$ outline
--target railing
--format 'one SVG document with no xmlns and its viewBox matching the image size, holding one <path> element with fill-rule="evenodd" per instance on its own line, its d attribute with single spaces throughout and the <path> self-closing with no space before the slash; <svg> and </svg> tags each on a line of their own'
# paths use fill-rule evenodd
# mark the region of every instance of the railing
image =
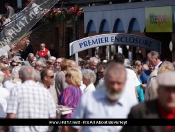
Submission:
<svg viewBox="0 0 175 132">
<path fill-rule="evenodd" d="M 5 25 L 3 29 L 0 33 L 0 47 L 2 47 L 6 45 L 10 46 L 15 44 L 16 43 L 32 28 L 44 15 L 44 14 L 58 2 L 58 0 L 40 0 L 40 3 L 36 4 L 37 3 L 31 3 L 21 11 L 18 13 L 14 15 L 10 18 L 11 21 Z"/>
</svg>

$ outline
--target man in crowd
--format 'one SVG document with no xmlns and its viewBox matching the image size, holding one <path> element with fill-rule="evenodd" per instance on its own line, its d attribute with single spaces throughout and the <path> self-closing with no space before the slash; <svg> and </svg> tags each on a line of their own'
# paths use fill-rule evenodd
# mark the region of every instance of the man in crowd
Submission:
<svg viewBox="0 0 175 132">
<path fill-rule="evenodd" d="M 26 44 L 23 50 L 24 51 L 20 51 L 21 55 L 21 56 L 25 61 L 27 57 L 28 57 L 29 53 L 33 53 L 33 49 L 32 45 L 31 45 L 29 40 L 26 40 L 25 43 Z"/>
<path fill-rule="evenodd" d="M 84 118 L 88 119 L 97 118 L 126 118 L 129 112 L 131 107 L 138 103 L 129 99 L 127 93 L 124 92 L 124 87 L 126 80 L 126 71 L 123 65 L 119 64 L 120 63 L 111 62 L 108 66 L 105 73 L 104 82 L 103 88 L 101 88 L 93 92 L 90 92 L 86 94 L 84 94 L 76 110 L 75 114 L 73 118 L 78 118 L 76 119 Z M 118 132 L 121 130 L 122 126 L 83 126 L 82 131 L 94 132 L 113 131 Z M 80 126 L 72 126 L 74 127 L 70 127 L 69 132 L 77 132 L 78 129 L 80 129 Z"/>
<path fill-rule="evenodd" d="M 90 58 L 89 67 L 85 68 L 87 69 L 91 69 L 90 70 L 94 71 L 94 73 L 97 73 L 97 65 L 99 61 L 98 60 L 96 57 L 92 57 Z"/>
<path fill-rule="evenodd" d="M 140 76 L 140 79 L 142 83 L 141 87 L 143 87 L 141 88 L 145 90 L 147 86 L 147 84 L 148 78 L 154 69 L 154 68 L 151 64 L 150 62 L 148 66 L 149 68 L 149 69 L 142 72 Z"/>
<path fill-rule="evenodd" d="M 51 95 L 48 91 L 48 90 L 41 87 L 35 82 L 35 71 L 32 67 L 26 66 L 23 67 L 22 66 L 19 72 L 19 76 L 22 81 L 22 84 L 16 86 L 12 89 L 11 90 L 10 97 L 8 102 L 7 111 L 7 118 L 11 119 L 18 118 L 37 119 L 35 118 L 50 119 L 48 118 L 52 119 L 56 118 L 56 107 L 53 99 Z M 21 132 L 25 132 L 25 131 L 29 132 L 34 131 L 48 131 L 48 126 L 11 126 L 10 129 L 10 131 Z"/>
<path fill-rule="evenodd" d="M 95 87 L 96 86 L 100 84 L 103 83 L 104 79 L 104 73 L 107 66 L 107 64 L 103 62 L 99 62 L 101 63 L 98 63 L 97 68 L 97 78 L 95 83 Z"/>
<path fill-rule="evenodd" d="M 33 53 L 29 53 L 28 57 L 28 61 L 31 66 L 32 66 L 32 63 L 37 60 L 36 59 L 36 58 L 34 54 Z"/>
<path fill-rule="evenodd" d="M 56 107 L 58 103 L 58 100 L 56 90 L 53 86 L 55 79 L 53 70 L 47 69 L 43 69 L 40 75 L 41 75 L 41 81 L 40 85 L 48 90 L 51 94 L 54 100 Z"/>
<path fill-rule="evenodd" d="M 147 98 L 149 93 L 150 92 L 148 92 L 151 87 L 151 85 L 150 85 L 152 80 L 156 78 L 157 76 L 158 69 L 161 67 L 162 63 L 160 55 L 157 51 L 151 51 L 151 52 L 147 54 L 149 55 L 147 55 L 149 63 L 154 67 L 154 69 L 149 76 L 149 78 L 148 78 L 146 87 L 145 92 L 145 100 L 149 99 Z M 142 87 L 144 88 L 143 85 Z"/>
<path fill-rule="evenodd" d="M 149 55 L 147 55 L 149 63 L 155 68 L 153 69 L 158 69 L 162 64 L 161 58 L 159 53 L 156 51 L 151 51 L 151 52 L 147 54 Z"/>
<path fill-rule="evenodd" d="M 58 58 L 55 62 L 54 67 L 54 72 L 57 73 L 60 71 L 61 71 L 60 62 L 61 64 L 62 58 Z"/>
<path fill-rule="evenodd" d="M 143 103 L 137 105 L 132 108 L 129 115 L 128 114 L 128 119 L 174 119 L 175 117 L 175 82 L 174 80 L 175 76 L 175 72 L 169 71 L 168 72 L 164 72 L 158 75 L 157 79 L 158 87 L 158 99 L 157 99 Z M 170 132 L 175 130 L 175 128 L 171 126 L 125 126 L 121 132 L 163 132 Z"/>
<path fill-rule="evenodd" d="M 7 3 L 6 2 L 5 6 L 7 10 L 6 14 L 7 18 L 11 18 L 14 14 L 14 9 Z"/>
<path fill-rule="evenodd" d="M 48 59 L 50 56 L 50 52 L 46 47 L 45 49 L 45 44 L 43 42 L 40 46 L 40 50 L 37 51 L 36 56 L 37 58 L 42 57 Z"/>
</svg>

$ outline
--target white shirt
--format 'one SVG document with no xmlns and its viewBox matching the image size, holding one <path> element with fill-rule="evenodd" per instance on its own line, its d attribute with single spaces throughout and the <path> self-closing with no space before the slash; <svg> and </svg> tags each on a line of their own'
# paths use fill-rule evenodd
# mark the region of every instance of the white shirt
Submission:
<svg viewBox="0 0 175 132">
<path fill-rule="evenodd" d="M 11 21 L 11 20 L 7 18 L 4 22 L 3 20 L 3 27 L 4 25 L 7 26 L 5 25 Z"/>
<path fill-rule="evenodd" d="M 8 90 L 2 87 L 0 87 L 0 118 L 5 118 L 6 117 L 7 103 L 9 97 L 9 93 Z"/>
<path fill-rule="evenodd" d="M 158 69 L 159 67 L 162 63 L 162 61 L 160 62 L 156 65 L 154 69 Z"/>
<path fill-rule="evenodd" d="M 5 81 L 3 85 L 4 89 L 5 87 L 10 93 L 10 90 L 18 84 L 21 84 L 21 82 L 12 83 L 14 82 L 7 80 L 9 81 Z"/>
<path fill-rule="evenodd" d="M 94 84 L 90 83 L 92 84 L 90 84 L 84 89 L 83 93 L 95 91 L 96 90 Z"/>
<path fill-rule="evenodd" d="M 83 84 L 83 81 L 81 81 L 81 84 L 80 88 L 83 94 L 85 87 L 86 89 L 86 85 Z"/>
<path fill-rule="evenodd" d="M 136 94 L 135 90 L 136 92 L 135 87 L 136 87 L 142 84 L 139 82 L 137 77 L 134 71 L 130 69 L 126 68 L 127 76 L 127 78 L 125 86 L 125 92 L 128 94 L 128 98 L 135 100 L 137 100 Z"/>
<path fill-rule="evenodd" d="M 102 88 L 97 90 L 93 92 L 88 92 L 82 96 L 82 98 L 76 110 L 73 118 L 78 119 L 95 119 L 93 118 L 100 119 L 100 118 L 104 119 L 108 118 L 109 119 L 119 119 L 123 118 L 126 119 L 130 111 L 131 107 L 137 104 L 137 102 L 129 99 L 127 93 L 123 93 L 119 99 L 113 104 L 109 103 L 109 101 L 107 100 L 104 87 Z M 120 132 L 120 131 L 122 128 L 122 126 L 106 126 L 100 125 L 102 126 L 83 126 L 81 132 Z M 79 126 L 72 126 L 76 129 L 78 129 L 81 127 Z"/>
</svg>

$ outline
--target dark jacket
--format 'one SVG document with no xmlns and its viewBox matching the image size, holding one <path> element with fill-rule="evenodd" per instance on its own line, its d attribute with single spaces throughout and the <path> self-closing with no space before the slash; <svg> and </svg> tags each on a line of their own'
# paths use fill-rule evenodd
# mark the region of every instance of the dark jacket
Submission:
<svg viewBox="0 0 175 132">
<path fill-rule="evenodd" d="M 158 110 L 156 102 L 158 100 L 151 100 L 153 101 L 149 101 L 147 102 L 141 103 L 131 108 L 131 110 L 128 116 L 128 119 L 161 119 L 161 117 Z M 123 132 L 174 132 L 175 130 L 173 126 L 172 131 L 167 131 L 166 127 L 164 126 L 124 126 L 122 130 L 120 131 Z"/>
<path fill-rule="evenodd" d="M 29 53 L 33 53 L 33 48 L 31 44 L 28 45 L 28 46 L 24 48 L 24 49 L 21 53 L 21 57 L 26 60 L 26 58 L 27 58 Z"/>
</svg>

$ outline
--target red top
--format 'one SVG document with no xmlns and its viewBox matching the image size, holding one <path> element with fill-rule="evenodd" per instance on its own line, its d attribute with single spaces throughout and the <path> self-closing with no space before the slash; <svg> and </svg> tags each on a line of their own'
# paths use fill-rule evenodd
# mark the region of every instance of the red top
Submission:
<svg viewBox="0 0 175 132">
<path fill-rule="evenodd" d="M 48 51 L 49 53 L 49 50 L 45 48 L 45 50 L 44 51 L 40 50 L 37 51 L 38 56 L 41 57 L 47 57 Z"/>
<path fill-rule="evenodd" d="M 10 79 L 11 76 L 8 72 L 4 70 L 3 73 L 6 74 Z"/>
<path fill-rule="evenodd" d="M 167 119 L 175 119 L 175 108 L 174 108 L 170 111 L 165 110 L 160 104 L 157 100 L 158 109 L 162 118 Z M 173 126 L 166 126 L 169 131 L 172 127 Z"/>
</svg>

